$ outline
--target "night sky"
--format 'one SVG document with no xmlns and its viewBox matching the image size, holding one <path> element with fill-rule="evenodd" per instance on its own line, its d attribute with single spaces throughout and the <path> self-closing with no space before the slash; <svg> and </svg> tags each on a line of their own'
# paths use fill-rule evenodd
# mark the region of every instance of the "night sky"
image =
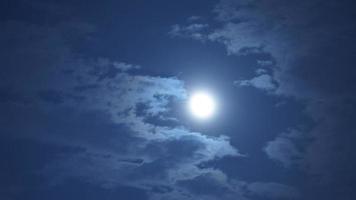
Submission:
<svg viewBox="0 0 356 200">
<path fill-rule="evenodd" d="M 356 200 L 356 195 L 356 19 L 356 3 L 352 0 L 104 0 L 0 0 L 0 200 L 271 200 Z M 216 104 L 215 112 L 207 119 L 199 119 L 188 106 L 196 91 L 207 91 Z"/>
</svg>

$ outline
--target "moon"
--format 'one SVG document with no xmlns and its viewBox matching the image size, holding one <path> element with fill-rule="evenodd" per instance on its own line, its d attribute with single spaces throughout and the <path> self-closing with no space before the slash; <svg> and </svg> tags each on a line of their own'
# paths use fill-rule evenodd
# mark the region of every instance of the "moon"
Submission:
<svg viewBox="0 0 356 200">
<path fill-rule="evenodd" d="M 201 91 L 193 94 L 191 96 L 189 100 L 189 108 L 191 112 L 196 118 L 203 119 L 207 119 L 212 117 L 215 112 L 216 108 L 216 103 L 214 99 L 210 94 L 206 92 Z"/>
</svg>

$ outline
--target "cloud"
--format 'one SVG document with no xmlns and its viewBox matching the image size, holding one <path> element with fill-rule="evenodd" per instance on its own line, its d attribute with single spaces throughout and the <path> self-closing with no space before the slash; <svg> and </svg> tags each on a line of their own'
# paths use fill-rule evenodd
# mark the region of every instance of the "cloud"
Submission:
<svg viewBox="0 0 356 200">
<path fill-rule="evenodd" d="M 49 107 L 49 112 L 45 118 L 52 121 L 48 122 L 51 134 L 36 132 L 33 137 L 51 142 L 70 144 L 84 148 L 86 152 L 59 160 L 47 166 L 45 171 L 57 184 L 71 177 L 83 178 L 93 184 L 98 184 L 104 187 L 114 187 L 124 182 L 128 185 L 145 189 L 149 189 L 159 185 L 165 185 L 175 188 L 175 182 L 182 179 L 188 180 L 200 175 L 203 171 L 195 166 L 201 162 L 225 156 L 240 156 L 238 152 L 229 142 L 229 138 L 222 136 L 215 137 L 192 131 L 183 127 L 166 127 L 144 122 L 144 115 L 159 116 L 163 113 L 170 113 L 168 106 L 172 98 L 182 102 L 186 96 L 183 82 L 175 78 L 165 78 L 142 75 L 131 75 L 125 72 L 119 72 L 114 76 L 110 76 L 103 79 L 98 79 L 107 68 L 99 62 L 94 62 L 81 68 L 73 69 L 72 74 L 63 74 L 63 80 L 67 83 L 54 88 L 59 91 L 66 91 L 67 94 L 78 95 L 78 91 L 73 89 L 81 86 L 97 84 L 97 86 L 88 90 L 81 90 L 80 95 L 84 97 L 79 103 L 72 101 L 62 95 L 58 107 Z M 139 104 L 144 104 L 147 109 L 144 114 L 140 116 L 134 111 Z M 124 160 L 140 160 L 140 162 L 121 162 Z M 73 108 L 72 112 L 65 111 Z M 51 95 L 52 99 L 58 96 Z M 86 124 L 90 122 L 96 122 L 93 124 Z"/>
<path fill-rule="evenodd" d="M 261 26 L 255 29 L 256 25 L 245 22 L 242 22 L 237 24 L 229 22 L 230 23 L 225 24 L 223 28 L 215 30 L 208 35 L 209 39 L 214 42 L 218 42 L 224 44 L 227 48 L 228 54 L 238 54 L 242 55 L 260 53 L 264 52 L 267 45 L 268 40 L 264 39 L 260 40 L 261 34 L 263 35 L 263 30 Z"/>
<path fill-rule="evenodd" d="M 3 114 L 0 121 L 3 125 L 1 137 L 5 139 L 12 138 L 28 138 L 48 144 L 82 149 L 82 151 L 59 156 L 53 155 L 53 159 L 45 163 L 38 171 L 45 180 L 50 182 L 50 187 L 55 188 L 74 179 L 107 189 L 111 189 L 124 186 L 138 188 L 147 192 L 152 196 L 179 194 L 181 186 L 176 184 L 181 181 L 188 181 L 208 173 L 217 173 L 216 169 L 199 169 L 199 163 L 226 156 L 241 156 L 237 149 L 230 144 L 230 139 L 223 135 L 210 136 L 200 132 L 195 132 L 177 122 L 171 126 L 157 124 L 153 121 L 146 121 L 147 117 L 159 117 L 163 119 L 171 119 L 175 117 L 170 106 L 172 102 L 183 103 L 187 96 L 184 82 L 176 77 L 164 77 L 142 74 L 138 65 L 115 61 L 105 58 L 86 58 L 73 52 L 67 41 L 61 25 L 50 27 L 14 22 L 7 23 L 2 34 L 3 38 L 14 37 L 13 49 L 7 50 L 2 47 L 1 52 L 9 51 L 11 56 L 3 60 L 4 70 L 8 76 L 0 85 L 4 88 L 10 85 L 17 93 L 3 95 L 4 99 L 0 105 Z M 188 27 L 187 31 L 204 28 L 203 24 Z M 23 99 L 29 99 L 29 104 L 17 105 Z M 185 194 L 195 198 L 187 189 Z M 143 112 L 138 113 L 139 107 L 143 105 Z M 17 35 L 10 35 L 14 31 Z M 163 186 L 167 189 L 158 189 Z M 34 38 L 29 40 L 21 38 Z"/>
<path fill-rule="evenodd" d="M 215 170 L 217 171 L 211 171 L 196 177 L 190 180 L 183 180 L 178 183 L 181 187 L 185 189 L 191 193 L 197 195 L 199 199 L 228 199 L 226 200 L 233 199 L 247 199 L 244 195 L 244 191 L 242 191 L 240 187 L 235 182 L 230 180 L 223 172 Z"/>
<path fill-rule="evenodd" d="M 268 91 L 274 91 L 277 87 L 271 76 L 267 74 L 263 74 L 248 80 L 246 80 L 234 81 L 234 85 L 241 86 L 251 86 L 260 89 Z"/>
<path fill-rule="evenodd" d="M 342 158 L 336 152 L 341 151 L 343 155 L 353 156 L 352 146 L 347 143 L 352 137 L 350 133 L 354 130 L 353 125 L 346 120 L 351 118 L 350 111 L 355 109 L 356 102 L 353 97 L 354 84 L 350 84 L 356 74 L 351 70 L 353 46 L 348 44 L 353 40 L 350 33 L 355 31 L 354 27 L 347 26 L 352 18 L 352 9 L 353 5 L 348 2 L 316 1 L 301 1 L 297 3 L 276 0 L 271 2 L 239 1 L 221 1 L 215 10 L 223 24 L 223 28 L 212 31 L 226 47 L 229 53 L 237 53 L 245 47 L 253 47 L 263 46 L 263 50 L 273 56 L 276 61 L 276 66 L 272 67 L 274 80 L 278 83 L 278 87 L 275 91 L 276 96 L 291 96 L 306 102 L 305 111 L 316 123 L 303 136 L 309 135 L 314 141 L 310 143 L 304 144 L 305 151 L 301 152 L 295 146 L 297 139 L 288 137 L 282 134 L 268 144 L 265 150 L 273 158 L 281 161 L 287 165 L 294 162 L 293 160 L 300 160 L 303 164 L 299 166 L 310 174 L 321 176 L 315 180 L 312 180 L 310 184 L 320 187 L 335 187 L 328 192 L 332 193 L 342 187 L 348 188 L 346 184 L 341 186 L 337 183 L 353 180 L 353 176 L 347 178 L 348 166 L 355 164 Z M 339 163 L 331 168 L 330 163 Z M 324 20 L 327 15 L 331 20 Z M 348 195 L 354 195 L 351 191 Z M 312 11 L 317 8 L 317 12 Z"/>
<path fill-rule="evenodd" d="M 354 3 L 350 1 L 335 2 L 318 0 L 314 1 L 301 1 L 295 2 L 279 0 L 268 1 L 240 0 L 221 0 L 215 7 L 213 11 L 216 21 L 219 25 L 209 29 L 205 34 L 209 41 L 221 43 L 225 46 L 228 54 L 233 55 L 257 55 L 262 53 L 271 55 L 274 61 L 270 63 L 260 63 L 264 69 L 269 69 L 273 73 L 259 74 L 255 78 L 235 82 L 235 84 L 253 86 L 274 95 L 278 98 L 292 97 L 303 103 L 305 107 L 304 111 L 315 122 L 303 132 L 303 138 L 307 135 L 312 138 L 312 142 L 304 145 L 305 151 L 301 152 L 295 146 L 298 140 L 282 134 L 267 144 L 265 150 L 271 158 L 281 161 L 287 165 L 294 163 L 295 157 L 303 163 L 299 166 L 308 174 L 314 177 L 308 182 L 310 187 L 318 187 L 322 192 L 316 194 L 312 191 L 307 192 L 310 196 L 329 199 L 340 198 L 338 194 L 342 193 L 349 198 L 356 195 L 349 189 L 347 182 L 354 182 L 355 178 L 349 167 L 356 164 L 349 159 L 354 156 L 353 145 L 348 142 L 353 139 L 354 125 L 347 119 L 353 119 L 356 102 L 354 96 L 355 86 L 354 82 L 356 75 L 353 65 L 353 60 L 355 49 L 353 44 L 355 27 L 350 25 L 353 18 Z M 341 192 L 344 188 L 347 192 Z"/>
<path fill-rule="evenodd" d="M 204 41 L 206 38 L 205 34 L 202 33 L 210 26 L 208 24 L 192 23 L 191 24 L 184 26 L 176 24 L 172 26 L 170 31 L 169 34 L 170 36 L 175 37 L 190 38 L 202 41 Z"/>
<path fill-rule="evenodd" d="M 262 182 L 254 182 L 256 183 L 252 183 L 247 186 L 247 190 L 251 192 L 252 196 L 256 196 L 268 199 L 298 199 L 299 197 L 299 192 L 293 187 L 277 183 L 271 182 L 264 183 Z"/>
<path fill-rule="evenodd" d="M 202 17 L 200 16 L 192 15 L 194 16 L 190 16 L 187 21 L 193 22 L 191 21 L 197 21 L 202 19 Z"/>
<path fill-rule="evenodd" d="M 268 142 L 264 149 L 264 150 L 271 160 L 272 159 L 281 162 L 285 167 L 289 167 L 294 164 L 300 164 L 300 161 L 301 163 L 303 157 L 303 153 L 300 148 L 296 143 L 297 141 L 302 139 L 303 135 L 299 132 L 295 130 L 290 130 L 290 132 L 281 134 L 273 140 Z"/>
</svg>

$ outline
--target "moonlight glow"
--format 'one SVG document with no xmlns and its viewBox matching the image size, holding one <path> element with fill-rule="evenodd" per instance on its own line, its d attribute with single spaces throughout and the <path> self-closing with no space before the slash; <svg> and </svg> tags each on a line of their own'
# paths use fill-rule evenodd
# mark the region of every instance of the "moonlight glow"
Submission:
<svg viewBox="0 0 356 200">
<path fill-rule="evenodd" d="M 201 119 L 205 119 L 211 117 L 214 113 L 216 108 L 216 104 L 213 98 L 208 94 L 204 92 L 199 92 L 192 95 L 189 101 L 189 107 L 191 111 L 194 116 Z"/>
</svg>

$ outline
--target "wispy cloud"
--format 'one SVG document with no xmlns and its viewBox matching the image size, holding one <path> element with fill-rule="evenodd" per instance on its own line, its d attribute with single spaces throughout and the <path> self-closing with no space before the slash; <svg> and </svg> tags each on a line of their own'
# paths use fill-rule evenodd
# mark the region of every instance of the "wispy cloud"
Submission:
<svg viewBox="0 0 356 200">
<path fill-rule="evenodd" d="M 276 90 L 277 86 L 276 84 L 270 75 L 266 74 L 262 74 L 262 75 L 257 76 L 249 80 L 244 80 L 234 81 L 234 85 L 239 86 L 251 86 L 260 89 L 268 91 L 272 91 Z"/>
<path fill-rule="evenodd" d="M 212 26 L 204 33 L 197 30 L 197 33 L 204 34 L 208 41 L 217 42 L 223 44 L 230 55 L 258 55 L 262 53 L 271 55 L 273 61 L 259 63 L 263 69 L 268 69 L 268 73 L 258 74 L 252 78 L 240 79 L 234 83 L 240 86 L 250 86 L 261 89 L 271 94 L 275 94 L 277 98 L 291 97 L 299 100 L 304 103 L 306 108 L 305 113 L 316 122 L 304 135 L 309 135 L 315 140 L 306 146 L 307 151 L 301 153 L 295 146 L 296 139 L 282 134 L 267 144 L 266 151 L 272 159 L 279 160 L 288 165 L 294 162 L 295 158 L 303 157 L 303 168 L 308 173 L 317 174 L 323 181 L 310 183 L 322 187 L 347 188 L 347 185 L 340 186 L 340 182 L 354 180 L 354 177 L 346 178 L 348 171 L 348 166 L 356 164 L 340 154 L 353 157 L 352 145 L 348 145 L 348 141 L 355 138 L 349 134 L 354 128 L 348 119 L 355 118 L 350 112 L 355 109 L 354 86 L 355 74 L 353 68 L 354 37 L 355 27 L 349 25 L 354 17 L 353 10 L 355 5 L 350 1 L 337 2 L 333 1 L 301 1 L 295 2 L 279 0 L 267 1 L 241 0 L 221 0 L 214 8 L 215 19 L 218 26 Z M 329 163 L 339 163 L 332 167 Z"/>
<path fill-rule="evenodd" d="M 76 55 L 66 43 L 66 38 L 57 31 L 61 27 L 50 28 L 15 22 L 10 23 L 4 28 L 10 33 L 18 29 L 23 30 L 14 36 L 3 34 L 3 38 L 8 37 L 15 37 L 15 41 L 22 38 L 35 38 L 21 41 L 15 49 L 21 53 L 22 61 L 12 57 L 4 61 L 6 71 L 18 79 L 8 79 L 1 84 L 12 85 L 18 93 L 29 98 L 31 103 L 25 105 L 9 104 L 9 101 L 18 101 L 16 95 L 8 99 L 5 103 L 0 105 L 4 110 L 3 114 L 8 115 L 6 119 L 0 118 L 1 122 L 14 119 L 16 123 L 8 123 L 3 127 L 4 135 L 16 138 L 28 138 L 50 144 L 82 149 L 69 154 L 64 157 L 59 156 L 44 165 L 39 171 L 54 185 L 60 184 L 69 179 L 73 178 L 105 188 L 112 188 L 123 185 L 142 189 L 148 191 L 153 191 L 151 196 L 163 196 L 178 193 L 192 194 L 177 183 L 183 181 L 189 181 L 209 173 L 220 173 L 215 168 L 203 169 L 198 167 L 199 163 L 227 156 L 241 156 L 237 149 L 230 144 L 230 139 L 223 135 L 210 136 L 200 132 L 195 132 L 179 123 L 178 119 L 173 126 L 165 126 L 145 119 L 152 116 L 174 118 L 171 105 L 172 101 L 182 103 L 186 100 L 187 92 L 183 81 L 175 77 L 164 77 L 142 74 L 140 70 L 141 66 L 124 62 L 119 62 L 104 58 L 86 58 Z M 203 29 L 207 26 L 198 24 L 184 28 L 187 32 Z M 15 119 L 14 112 L 22 116 L 33 115 L 31 119 L 19 118 Z M 144 112 L 137 113 L 139 105 L 144 105 Z M 41 71 L 33 70 L 37 67 L 45 67 Z M 166 186 L 167 190 L 156 190 L 162 186 Z M 22 123 L 30 126 L 15 126 Z M 56 46 L 55 50 L 47 48 L 51 46 Z M 16 70 L 12 70 L 11 66 L 16 66 Z M 29 78 L 37 78 L 31 82 Z M 32 84 L 19 84 L 18 81 L 25 83 Z"/>
</svg>

